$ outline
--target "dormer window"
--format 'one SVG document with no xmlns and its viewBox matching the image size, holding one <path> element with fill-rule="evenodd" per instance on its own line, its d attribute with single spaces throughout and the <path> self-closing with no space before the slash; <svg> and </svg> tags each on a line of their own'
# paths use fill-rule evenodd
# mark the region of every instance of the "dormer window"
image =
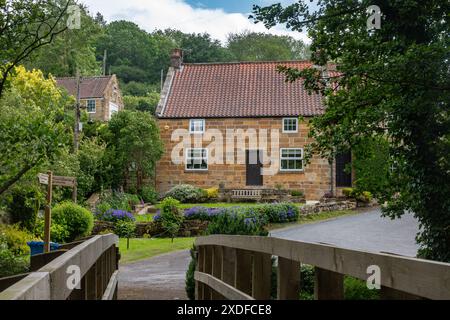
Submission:
<svg viewBox="0 0 450 320">
<path fill-rule="evenodd" d="M 298 118 L 283 118 L 283 133 L 297 133 L 298 131 Z"/>
<path fill-rule="evenodd" d="M 205 120 L 203 119 L 191 119 L 189 123 L 189 132 L 195 134 L 200 134 L 204 133 L 205 129 Z"/>
</svg>

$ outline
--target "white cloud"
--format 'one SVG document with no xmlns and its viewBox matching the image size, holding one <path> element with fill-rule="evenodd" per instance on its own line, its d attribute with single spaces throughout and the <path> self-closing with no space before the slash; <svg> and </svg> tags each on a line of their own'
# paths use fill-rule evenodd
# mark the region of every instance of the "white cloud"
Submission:
<svg viewBox="0 0 450 320">
<path fill-rule="evenodd" d="M 261 24 L 254 24 L 246 15 L 239 13 L 227 13 L 220 9 L 194 8 L 189 5 L 182 0 L 81 0 L 89 9 L 92 13 L 101 12 L 106 20 L 110 21 L 123 19 L 133 21 L 146 31 L 151 32 L 156 29 L 162 29 L 171 28 L 180 30 L 187 33 L 209 33 L 213 38 L 218 39 L 224 43 L 228 34 L 245 30 L 270 33 L 280 35 L 290 35 L 295 38 L 310 42 L 305 34 L 289 31 L 282 26 L 278 26 L 268 30 Z"/>
</svg>

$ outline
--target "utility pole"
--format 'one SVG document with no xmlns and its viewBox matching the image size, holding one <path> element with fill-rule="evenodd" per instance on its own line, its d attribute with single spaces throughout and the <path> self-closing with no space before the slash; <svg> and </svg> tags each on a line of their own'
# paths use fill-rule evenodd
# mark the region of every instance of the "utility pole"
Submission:
<svg viewBox="0 0 450 320">
<path fill-rule="evenodd" d="M 79 70 L 77 68 L 76 77 L 76 95 L 75 116 L 74 137 L 74 153 L 77 153 L 79 148 L 79 138 L 80 118 L 80 82 L 81 82 Z"/>
<path fill-rule="evenodd" d="M 106 76 L 106 71 L 107 55 L 107 51 L 105 48 L 104 52 L 103 63 L 103 76 Z"/>
</svg>

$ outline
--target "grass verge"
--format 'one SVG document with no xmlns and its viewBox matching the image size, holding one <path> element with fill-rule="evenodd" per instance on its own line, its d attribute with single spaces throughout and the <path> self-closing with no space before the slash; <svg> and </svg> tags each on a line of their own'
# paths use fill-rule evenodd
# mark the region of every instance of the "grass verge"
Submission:
<svg viewBox="0 0 450 320">
<path fill-rule="evenodd" d="M 150 258 L 154 256 L 174 251 L 189 249 L 192 247 L 195 238 L 175 238 L 173 244 L 171 238 L 138 238 L 130 239 L 130 245 L 128 250 L 127 247 L 127 239 L 123 238 L 119 238 L 119 247 L 121 255 L 120 263 L 124 264 Z"/>
</svg>

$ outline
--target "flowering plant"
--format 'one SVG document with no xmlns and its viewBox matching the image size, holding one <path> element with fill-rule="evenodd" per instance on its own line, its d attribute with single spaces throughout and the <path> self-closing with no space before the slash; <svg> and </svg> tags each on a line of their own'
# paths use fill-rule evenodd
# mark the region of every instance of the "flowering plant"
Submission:
<svg viewBox="0 0 450 320">
<path fill-rule="evenodd" d="M 125 210 L 115 209 L 110 209 L 103 213 L 99 212 L 98 211 L 95 215 L 96 219 L 102 221 L 116 222 L 119 221 L 135 221 L 135 219 L 133 215 L 129 212 Z"/>
</svg>

